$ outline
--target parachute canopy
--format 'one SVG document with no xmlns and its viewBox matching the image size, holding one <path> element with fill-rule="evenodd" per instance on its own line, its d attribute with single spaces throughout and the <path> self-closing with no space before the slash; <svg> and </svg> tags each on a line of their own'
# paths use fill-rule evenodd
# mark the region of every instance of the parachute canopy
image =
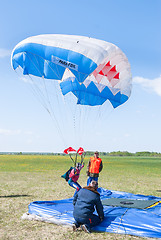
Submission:
<svg viewBox="0 0 161 240">
<path fill-rule="evenodd" d="M 77 151 L 71 147 L 70 147 L 64 150 L 65 155 L 66 154 L 75 153 Z"/>
<path fill-rule="evenodd" d="M 30 37 L 20 42 L 13 50 L 11 60 L 13 69 L 22 68 L 24 76 L 29 74 L 47 79 L 60 80 L 60 85 L 63 96 L 70 92 L 71 92 L 77 97 L 77 104 L 88 105 L 92 106 L 101 105 L 107 100 L 109 100 L 114 108 L 115 108 L 127 101 L 131 92 L 131 74 L 130 65 L 126 56 L 118 47 L 111 43 L 87 37 L 82 36 L 66 35 L 53 34 L 49 35 L 41 35 Z"/>
</svg>

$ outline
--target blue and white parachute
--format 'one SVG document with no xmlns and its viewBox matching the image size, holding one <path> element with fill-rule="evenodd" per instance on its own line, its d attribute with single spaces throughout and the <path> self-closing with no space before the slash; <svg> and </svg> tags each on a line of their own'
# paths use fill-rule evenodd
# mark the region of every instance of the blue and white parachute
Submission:
<svg viewBox="0 0 161 240">
<path fill-rule="evenodd" d="M 121 105 L 127 101 L 131 93 L 132 79 L 131 74 L 130 65 L 126 56 L 118 47 L 111 43 L 87 37 L 81 36 L 53 34 L 41 35 L 30 37 L 20 42 L 13 50 L 11 57 L 11 62 L 13 69 L 17 72 L 22 71 L 21 78 L 25 81 L 39 101 L 48 112 L 52 118 L 58 134 L 64 144 L 62 149 L 70 145 L 76 148 L 86 145 L 88 147 L 90 131 L 94 131 L 98 129 L 104 133 L 103 125 L 104 121 L 102 118 L 107 119 L 109 115 L 109 108 L 113 109 Z M 99 146 L 93 146 L 94 149 Z M 69 138 L 73 139 L 70 142 Z"/>
<path fill-rule="evenodd" d="M 131 92 L 131 79 L 132 81 L 130 65 L 126 56 L 118 47 L 111 43 L 87 37 L 80 36 L 52 34 L 50 35 L 41 35 L 30 37 L 22 41 L 13 49 L 11 62 L 14 70 L 20 66 L 23 70 L 23 75 L 29 75 L 29 74 L 47 79 L 61 80 L 60 85 L 63 95 L 72 92 L 77 98 L 77 104 L 94 106 L 97 105 L 101 105 L 108 99 L 115 108 L 127 101 Z"/>
</svg>

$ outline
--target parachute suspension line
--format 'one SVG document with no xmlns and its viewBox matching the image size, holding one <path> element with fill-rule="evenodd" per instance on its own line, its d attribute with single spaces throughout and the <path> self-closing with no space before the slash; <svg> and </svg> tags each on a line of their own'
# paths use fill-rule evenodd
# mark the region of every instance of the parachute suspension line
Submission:
<svg viewBox="0 0 161 240">
<path fill-rule="evenodd" d="M 49 80 L 46 80 L 45 82 L 44 77 L 44 73 L 42 74 L 39 69 L 38 67 L 37 69 L 37 66 L 35 66 L 38 71 L 39 71 L 42 76 L 43 83 L 45 92 L 45 96 L 47 96 L 45 98 L 49 106 L 48 111 L 48 112 L 52 111 L 53 114 L 52 106 L 49 96 L 47 89 L 46 82 L 47 81 Z M 37 62 L 39 66 L 39 64 L 38 60 L 35 54 L 33 54 L 35 58 L 35 59 Z M 39 56 L 41 58 L 46 62 L 47 62 L 48 65 L 48 61 L 43 58 Z M 32 61 L 31 58 L 30 61 Z"/>
<path fill-rule="evenodd" d="M 77 137 L 77 145 L 82 146 L 81 137 L 82 139 L 82 127 L 81 122 L 82 118 L 81 120 L 82 106 L 79 104 L 77 104 L 77 113 L 76 118 L 77 116 L 77 123 L 76 121 L 77 125 L 76 127 L 77 133 L 76 131 Z"/>
<path fill-rule="evenodd" d="M 57 101 L 59 106 L 59 110 L 62 111 L 61 107 L 59 103 L 59 100 L 57 92 L 56 93 Z M 62 101 L 67 105 L 65 100 L 65 96 L 64 98 L 62 94 L 61 93 Z M 73 115 L 74 128 L 75 130 L 75 119 Z M 54 71 L 50 65 L 49 64 L 50 69 L 54 72 Z M 61 92 L 60 85 L 59 87 L 59 91 Z M 64 124 L 67 122 L 64 122 L 63 127 L 67 124 Z M 57 72 L 59 73 L 59 70 L 57 67 Z M 63 111 L 62 116 L 65 115 Z M 67 108 L 70 109 L 70 113 L 71 112 L 71 108 Z M 59 74 L 59 78 L 60 78 L 60 74 Z M 66 111 L 67 112 L 67 109 L 65 109 Z M 66 121 L 65 117 L 64 120 Z M 69 114 L 65 114 L 67 115 Z"/>
<path fill-rule="evenodd" d="M 77 145 L 79 135 L 77 133 L 77 108 L 78 108 L 77 104 L 72 104 L 72 105 L 71 107 L 71 103 L 70 101 L 67 105 L 67 102 L 65 100 L 67 98 L 64 98 L 64 100 L 65 103 L 68 107 L 68 114 L 70 117 L 72 121 L 70 122 L 72 122 L 71 127 L 73 132 L 73 136 L 72 139 L 74 144 Z"/>
<path fill-rule="evenodd" d="M 85 131 L 90 131 L 94 132 L 93 128 L 95 121 L 96 123 L 95 116 L 95 111 L 96 113 L 95 108 L 95 106 L 92 106 L 91 103 L 90 94 L 85 95 L 88 96 L 89 107 L 88 104 L 85 109 L 85 120 L 87 128 L 86 130 L 85 128 L 84 134 L 85 136 L 86 132 Z"/>
<path fill-rule="evenodd" d="M 30 87 L 32 91 L 34 96 L 36 96 L 36 97 L 42 106 L 49 112 L 49 110 L 47 106 L 45 101 L 44 100 L 45 97 L 43 93 L 36 83 L 35 82 L 30 75 L 27 75 L 30 79 L 32 83 L 31 85 L 30 83 Z"/>
<path fill-rule="evenodd" d="M 79 140 L 81 145 L 83 146 L 85 144 L 84 140 L 86 139 L 84 138 L 85 134 L 83 133 L 87 133 L 88 129 L 86 125 L 86 116 L 88 116 L 84 113 L 86 113 L 86 107 L 88 106 L 80 105 L 79 106 L 79 119 L 78 126 L 79 128 L 80 136 Z"/>
<path fill-rule="evenodd" d="M 36 94 L 36 89 L 38 90 L 37 93 L 38 93 L 37 96 L 40 96 L 41 101 L 40 101 L 42 105 L 47 111 L 47 112 L 51 112 L 50 111 L 46 103 L 47 102 L 48 102 L 46 97 L 47 96 L 47 92 L 46 90 L 46 95 L 45 97 L 45 95 L 38 85 L 38 84 L 35 83 L 31 77 L 29 73 L 28 75 L 34 86 L 36 86 L 35 91 L 33 87 L 33 89 Z M 40 74 L 41 76 L 40 78 L 44 80 L 44 76 L 39 69 L 32 60 L 29 56 L 28 56 L 30 60 L 36 69 Z M 33 54 L 33 55 L 36 60 L 39 66 L 39 63 L 35 54 Z"/>
<path fill-rule="evenodd" d="M 83 164 L 86 153 L 87 152 L 83 152 L 81 156 L 81 164 Z"/>
<path fill-rule="evenodd" d="M 77 145 L 78 141 L 79 134 L 77 134 L 76 129 L 77 128 L 76 123 L 76 119 L 77 107 L 77 103 L 72 106 L 75 108 L 72 108 L 72 113 L 71 111 L 72 116 L 73 126 L 72 125 L 73 131 L 73 137 L 75 145 Z"/>
<path fill-rule="evenodd" d="M 88 134 L 87 134 L 89 131 L 90 130 L 88 124 L 88 116 L 90 113 L 90 107 L 86 105 L 86 106 L 84 105 L 82 110 L 81 123 L 81 127 L 82 139 L 83 143 L 87 138 Z"/>
<path fill-rule="evenodd" d="M 55 125 L 60 136 L 65 147 L 65 144 L 66 146 L 65 140 L 64 138 L 61 130 L 55 115 L 53 110 L 52 110 L 51 103 L 50 103 L 46 88 L 46 86 L 44 82 L 45 82 L 44 80 L 44 76 L 37 67 L 30 57 L 29 56 L 30 60 L 40 74 L 41 75 L 42 75 L 41 79 L 43 79 L 43 82 L 45 86 L 46 96 L 45 95 L 40 89 L 36 83 L 35 85 L 35 83 L 31 77 L 32 76 L 28 75 L 32 81 L 34 85 L 39 90 L 37 91 L 39 96 L 41 97 L 41 102 L 40 100 L 41 105 L 45 108 L 51 117 L 54 123 L 55 120 Z M 35 55 L 34 56 L 36 59 L 37 62 L 37 59 Z M 50 108 L 49 110 L 48 103 L 50 107 Z M 52 113 L 51 115 L 51 110 L 52 112 Z"/>
<path fill-rule="evenodd" d="M 78 120 L 77 123 L 78 127 L 77 125 L 78 133 L 77 135 L 79 136 L 78 141 L 78 145 L 80 146 L 84 146 L 84 142 L 82 138 L 83 133 L 82 132 L 83 128 L 81 127 L 83 126 L 82 122 L 83 110 L 83 106 L 79 105 L 77 105 L 77 113 L 78 111 L 77 116 Z M 84 125 L 85 127 L 85 124 Z"/>
<path fill-rule="evenodd" d="M 46 60 L 47 63 L 49 67 L 52 71 L 59 79 L 60 80 L 61 79 L 60 74 L 58 70 L 57 66 L 56 64 L 57 71 L 58 72 L 54 71 L 54 69 L 50 66 L 49 61 Z"/>
<path fill-rule="evenodd" d="M 75 157 L 75 158 L 74 160 L 70 153 L 69 154 L 70 157 L 74 165 L 74 167 L 76 167 L 78 155 L 77 151 Z M 82 157 L 83 153 L 81 156 L 81 165 L 83 162 L 84 158 Z"/>
<path fill-rule="evenodd" d="M 52 120 L 56 123 L 56 126 L 60 136 L 61 136 L 64 146 L 65 146 L 66 143 L 62 132 L 59 124 L 55 115 L 53 107 L 51 103 L 49 95 L 47 90 L 46 81 L 44 79 L 44 75 L 42 76 L 45 92 L 46 96 L 46 100 L 49 106 L 49 108 L 47 110 L 50 115 Z M 52 67 L 50 66 L 49 61 L 45 60 L 48 65 L 50 68 L 54 73 L 54 74 L 58 76 L 60 80 L 60 75 L 57 67 L 57 70 L 58 74 L 54 71 Z M 56 86 L 54 86 L 54 89 L 56 93 L 56 97 L 58 105 L 60 106 L 58 97 L 57 90 Z M 55 85 L 56 85 L 55 82 L 55 80 L 51 80 L 54 84 Z M 61 109 L 59 106 L 59 110 Z M 37 70 L 39 70 L 38 68 Z M 49 81 L 48 79 L 47 81 Z M 36 59 L 37 61 L 37 58 Z"/>
<path fill-rule="evenodd" d="M 78 109 L 77 107 L 78 111 L 78 127 L 77 127 L 80 134 L 79 135 L 79 140 L 78 145 L 82 146 L 83 145 L 82 142 L 82 130 L 81 126 L 83 125 L 81 125 L 82 121 L 81 123 L 82 119 L 81 116 L 82 118 L 82 107 L 79 105 L 77 105 Z"/>
<path fill-rule="evenodd" d="M 99 108 L 97 109 L 99 110 L 95 111 L 95 116 L 94 117 L 95 121 L 93 123 L 93 130 L 95 133 L 97 129 L 101 123 L 100 122 L 100 118 L 101 112 L 100 114 L 101 110 L 101 107 L 103 106 L 100 105 L 95 107 Z"/>
<path fill-rule="evenodd" d="M 52 120 L 53 120 L 54 124 L 56 123 L 57 131 L 58 129 L 59 134 L 61 137 L 64 147 L 66 146 L 66 142 L 63 135 L 60 127 L 55 116 L 55 114 L 52 114 L 49 112 L 50 115 Z"/>
<path fill-rule="evenodd" d="M 69 155 L 74 165 L 74 168 L 76 166 L 75 161 L 72 157 L 70 153 L 69 154 Z"/>
<path fill-rule="evenodd" d="M 77 99 L 78 98 L 74 95 L 74 91 L 72 94 L 71 92 L 66 95 L 65 95 L 63 99 L 66 106 L 66 110 L 68 113 L 66 117 L 70 117 L 70 124 L 69 124 L 71 128 L 69 129 L 71 129 L 70 133 L 72 133 L 72 140 L 74 144 L 75 145 L 79 145 L 80 131 L 78 123 L 79 123 L 79 111 L 80 107 L 79 104 L 76 103 Z M 75 104 L 72 103 L 75 102 Z M 75 93 L 76 95 L 76 90 Z"/>
<path fill-rule="evenodd" d="M 42 76 L 43 83 L 45 91 L 46 99 L 47 103 L 49 104 L 49 108 L 52 110 L 51 102 L 48 94 L 47 89 L 44 78 L 44 76 Z"/>
<path fill-rule="evenodd" d="M 47 105 L 45 100 L 46 98 L 43 92 L 38 85 L 33 79 L 31 76 L 31 75 L 28 74 L 28 76 L 32 82 L 31 88 L 34 95 L 37 96 L 38 99 L 41 104 L 47 111 L 48 112 L 50 113 L 50 111 Z M 42 80 L 42 77 L 41 78 Z"/>
<path fill-rule="evenodd" d="M 73 112 L 74 129 L 75 138 L 75 142 L 80 146 L 81 145 L 84 145 L 84 141 L 83 140 L 83 144 L 82 144 L 83 134 L 85 126 L 85 120 L 84 122 L 82 121 L 83 117 L 82 119 L 83 114 L 83 110 L 85 106 L 80 104 L 76 104 L 75 107 L 74 111 Z M 80 75 L 78 75 L 78 81 L 80 81 Z M 77 93 L 75 90 L 75 95 L 77 95 Z"/>
<path fill-rule="evenodd" d="M 30 89 L 35 97 L 42 106 L 48 111 L 45 101 L 43 101 L 43 93 L 38 86 L 31 77 L 29 74 L 24 76 L 27 76 L 23 78 L 27 80 L 25 81 L 29 83 L 30 84 L 26 86 L 30 86 Z M 22 70 L 23 69 L 19 67 L 16 69 L 15 70 L 16 73 L 20 79 L 23 79 L 22 76 L 21 77 L 17 70 L 18 68 L 18 70 Z M 37 87 L 32 87 L 35 86 L 36 86 L 37 85 Z M 27 78 L 28 76 L 28 80 Z M 30 78 L 30 82 L 29 80 Z"/>
<path fill-rule="evenodd" d="M 56 127 L 58 131 L 60 136 L 61 136 L 64 146 L 65 146 L 65 142 L 59 126 L 55 117 L 54 115 L 54 120 L 50 110 L 47 105 L 45 99 L 44 101 L 45 97 L 43 93 L 38 86 L 34 81 L 30 75 L 28 75 L 28 76 L 32 82 L 32 85 L 30 85 L 32 92 L 36 99 L 38 99 L 39 102 L 42 106 L 48 113 L 50 116 L 53 122 L 55 119 L 56 125 Z M 33 86 L 34 84 L 35 88 Z"/>
<path fill-rule="evenodd" d="M 80 145 L 84 145 L 84 138 L 86 132 L 87 134 L 88 128 L 88 127 L 86 123 L 86 119 L 88 118 L 88 114 L 89 110 L 87 105 L 76 104 L 76 109 L 75 109 L 73 117 L 74 125 L 75 141 Z M 79 83 L 81 84 L 81 76 L 80 72 L 78 72 L 78 76 L 76 77 Z M 86 94 L 85 92 L 82 99 L 83 101 L 83 97 L 85 101 Z M 77 96 L 77 91 L 75 91 L 75 95 Z M 83 94 L 83 92 L 80 93 Z M 78 98 L 79 100 L 79 95 Z M 83 144 L 82 143 L 83 141 Z"/>
<path fill-rule="evenodd" d="M 51 80 L 53 84 L 52 85 L 56 85 L 54 87 L 55 92 L 56 93 L 55 96 L 56 96 L 57 105 L 59 107 L 59 116 L 62 116 L 65 115 L 64 112 L 62 112 L 62 108 L 61 108 L 61 105 L 60 102 L 61 100 L 63 100 L 63 98 L 60 99 L 60 97 L 58 96 L 58 91 L 59 91 L 59 93 L 61 93 L 61 89 L 60 89 L 60 86 L 58 86 L 58 84 L 57 84 L 58 80 Z M 49 61 L 46 60 L 46 62 L 51 70 L 55 75 L 57 75 L 58 78 L 61 79 L 61 76 L 59 72 L 59 70 L 56 64 L 57 72 L 56 71 L 54 71 L 54 69 L 51 67 L 51 65 L 49 64 Z M 52 115 L 54 116 L 54 119 L 56 119 L 55 114 L 54 114 L 54 110 L 52 109 L 51 103 L 50 105 L 52 110 Z M 66 142 L 63 136 L 63 134 L 62 134 L 61 128 L 59 127 L 59 132 L 61 132 L 61 134 L 64 140 L 63 141 L 64 141 L 64 143 Z M 62 125 L 64 128 L 65 124 L 64 123 Z M 63 121 L 63 118 L 61 118 L 61 121 Z M 57 122 L 57 125 L 59 126 L 58 122 Z M 60 94 L 62 96 L 62 94 Z"/>
<path fill-rule="evenodd" d="M 66 140 L 65 142 L 64 136 L 61 130 L 60 124 L 59 124 L 55 114 L 55 112 L 51 103 L 50 98 L 48 94 L 47 88 L 46 85 L 46 81 L 44 79 L 43 77 L 43 80 L 44 86 L 46 93 L 47 99 L 50 109 L 49 113 L 51 117 L 55 122 L 57 127 L 57 129 L 62 139 L 64 146 L 66 145 Z M 57 105 L 59 105 L 59 109 L 60 111 L 61 109 L 60 104 L 59 104 L 59 100 L 57 90 L 58 90 L 56 84 L 55 80 L 52 80 L 52 82 L 54 86 L 55 94 L 56 92 Z M 61 117 L 61 114 L 60 115 Z"/>
<path fill-rule="evenodd" d="M 83 135 L 85 131 L 86 133 L 86 128 L 85 121 L 80 121 L 84 118 L 82 118 L 82 113 L 81 109 L 83 108 L 85 112 L 85 109 L 88 110 L 85 108 L 89 108 L 88 107 L 80 104 L 74 104 L 70 109 L 71 114 L 72 118 L 73 125 L 72 126 L 74 142 L 75 143 L 79 145 L 80 145 L 80 143 L 82 139 L 82 135 Z M 78 76 L 76 77 L 79 83 L 80 81 L 81 83 L 81 78 L 79 73 L 78 71 Z M 73 92 L 72 96 L 73 95 L 76 99 L 77 94 L 78 94 L 77 91 Z M 87 115 L 84 113 L 85 117 Z M 84 97 L 85 99 L 85 95 L 84 93 Z M 66 99 L 64 96 L 64 100 Z M 74 96 L 75 94 L 76 96 Z"/>
<path fill-rule="evenodd" d="M 73 113 L 73 117 L 74 131 L 74 139 L 76 143 L 76 134 L 77 136 L 76 131 L 76 114 L 75 116 L 76 112 L 76 108 L 75 108 Z"/>
<path fill-rule="evenodd" d="M 69 145 L 76 145 L 78 140 L 78 136 L 76 132 L 77 128 L 77 120 L 78 122 L 77 115 L 78 105 L 76 103 L 76 98 L 73 93 L 68 93 L 68 94 L 64 96 L 62 94 L 63 98 L 65 107 L 66 113 L 67 111 L 66 121 L 69 121 L 68 128 L 69 131 L 70 129 L 70 134 L 72 134 L 72 144 Z M 75 104 L 72 103 L 75 102 Z"/>
<path fill-rule="evenodd" d="M 38 57 L 44 60 L 44 62 L 46 62 L 50 68 L 59 79 L 61 79 L 58 69 L 59 68 L 57 68 L 57 72 L 52 69 L 49 63 L 50 61 L 47 60 L 40 56 Z M 41 73 L 39 69 L 38 67 L 37 69 L 37 67 L 34 63 L 30 57 L 29 57 L 31 62 L 32 62 L 35 67 L 42 76 L 44 76 L 44 73 Z M 37 60 L 36 54 L 33 54 L 33 55 L 35 58 L 39 66 L 38 58 Z M 57 65 L 55 66 L 57 67 Z"/>
<path fill-rule="evenodd" d="M 85 118 L 84 119 L 86 123 L 86 125 L 88 129 L 88 132 L 89 130 L 88 126 L 89 127 L 90 126 L 91 128 L 92 120 L 93 120 L 92 115 L 92 109 L 91 105 L 85 105 L 84 108 L 85 111 L 84 112 Z M 88 101 L 90 104 L 90 95 L 88 94 L 86 94 L 87 88 L 84 94 L 84 99 L 85 101 L 85 96 L 88 96 Z M 87 129 L 84 129 L 84 134 L 85 132 Z"/>
<path fill-rule="evenodd" d="M 32 88 L 32 91 L 35 96 L 40 97 L 39 100 L 40 103 L 48 113 L 50 115 L 51 119 L 56 127 L 60 137 L 61 137 L 64 147 L 66 144 L 66 143 L 61 130 L 56 117 L 54 113 L 54 111 L 52 111 L 52 109 L 50 101 L 48 102 L 48 101 L 46 98 L 46 97 L 40 89 L 33 80 L 31 76 L 29 75 L 28 75 L 29 77 L 32 81 L 35 87 L 36 88 Z M 50 103 L 50 108 L 48 107 L 47 102 Z M 36 91 L 37 90 L 39 91 Z"/>
<path fill-rule="evenodd" d="M 55 88 L 56 92 L 55 90 L 56 94 L 56 97 L 58 105 L 59 103 L 58 90 L 58 88 L 59 88 L 59 92 L 61 93 L 60 85 L 59 87 L 58 87 L 58 83 L 56 88 L 56 85 Z M 58 74 L 56 74 L 56 73 L 52 67 L 48 64 L 49 67 L 54 73 L 55 74 L 60 78 L 58 79 L 61 79 L 60 74 L 58 68 L 57 69 Z M 62 108 L 58 109 L 60 110 Z M 59 77 L 58 75 L 59 73 Z M 58 106 L 60 107 L 60 105 Z M 47 63 L 48 63 L 48 62 L 47 61 Z M 56 66 L 57 68 L 57 65 Z M 55 81 L 54 80 L 54 82 L 55 82 Z M 62 97 L 62 94 L 61 95 Z"/>
<path fill-rule="evenodd" d="M 75 141 L 77 146 L 80 146 L 81 130 L 79 123 L 80 119 L 80 105 L 78 104 L 77 103 L 74 107 L 73 115 L 74 127 L 74 135 Z"/>
<path fill-rule="evenodd" d="M 96 120 L 94 126 L 94 131 L 96 131 L 99 126 L 102 126 L 102 123 L 106 122 L 107 120 L 110 116 L 113 111 L 113 107 L 109 105 L 111 104 L 110 103 L 107 99 L 107 101 L 102 104 L 104 105 L 99 105 L 98 107 L 98 111 L 95 111 L 99 113 L 95 116 L 95 118 Z M 109 108 L 111 108 L 111 111 L 109 111 Z M 102 120 L 105 118 L 106 121 Z"/>
<path fill-rule="evenodd" d="M 56 67 L 58 74 L 57 74 L 59 78 L 60 81 L 61 79 L 61 77 L 57 64 Z M 49 65 L 53 72 L 55 73 L 55 72 L 50 65 Z M 65 70 L 65 67 L 64 68 Z"/>
<path fill-rule="evenodd" d="M 61 94 L 62 100 L 64 104 L 65 108 L 64 110 L 65 110 L 67 114 L 65 114 L 65 119 L 67 127 L 68 126 L 67 130 L 70 130 L 70 134 L 71 132 L 71 126 L 70 128 L 71 123 L 71 119 L 69 119 L 69 115 L 70 117 L 72 115 L 72 111 L 70 107 L 70 103 L 68 97 L 69 96 L 63 96 L 65 95 Z M 68 145 L 72 145 L 74 144 L 70 144 Z M 70 92 L 69 94 L 71 94 Z"/>
<path fill-rule="evenodd" d="M 82 142 L 84 142 L 86 129 L 87 124 L 86 117 L 87 117 L 86 110 L 86 106 L 82 106 L 81 110 L 80 125 L 81 138 Z"/>
<path fill-rule="evenodd" d="M 76 167 L 77 159 L 78 153 L 76 153 L 74 166 Z"/>
<path fill-rule="evenodd" d="M 100 121 L 103 121 L 108 119 L 108 117 L 109 119 L 111 115 L 115 110 L 109 101 L 108 99 L 103 105 L 101 105 L 100 117 Z"/>
</svg>

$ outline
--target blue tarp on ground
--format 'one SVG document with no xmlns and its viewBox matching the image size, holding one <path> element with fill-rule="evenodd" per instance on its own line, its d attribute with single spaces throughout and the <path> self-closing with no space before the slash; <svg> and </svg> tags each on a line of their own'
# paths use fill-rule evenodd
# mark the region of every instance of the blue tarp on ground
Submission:
<svg viewBox="0 0 161 240">
<path fill-rule="evenodd" d="M 97 226 L 92 229 L 95 231 L 100 231 L 114 233 L 134 235 L 142 237 L 150 237 L 161 238 L 161 202 L 154 206 L 146 209 L 142 209 L 122 207 L 108 206 L 104 206 L 104 210 L 105 218 L 103 222 Z M 74 222 L 73 215 L 73 206 L 72 202 L 73 198 L 68 198 L 70 199 L 66 199 L 54 201 L 41 201 L 33 202 L 29 204 L 29 214 L 35 215 L 41 217 L 45 220 L 53 222 L 60 224 L 71 224 Z M 117 191 L 112 191 L 101 188 L 97 189 L 99 190 L 101 196 L 101 200 L 108 198 L 132 199 L 143 200 L 155 200 L 157 202 L 161 201 L 161 198 L 156 197 L 154 196 L 136 195 L 129 193 Z M 55 221 L 52 220 L 55 219 Z"/>
</svg>

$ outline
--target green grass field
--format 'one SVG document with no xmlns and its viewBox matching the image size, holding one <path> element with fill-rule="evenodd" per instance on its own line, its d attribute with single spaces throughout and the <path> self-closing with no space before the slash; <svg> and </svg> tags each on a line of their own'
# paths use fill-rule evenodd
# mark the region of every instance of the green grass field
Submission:
<svg viewBox="0 0 161 240">
<path fill-rule="evenodd" d="M 52 224 L 34 221 L 22 220 L 21 217 L 24 213 L 28 211 L 28 204 L 33 201 L 42 200 L 57 200 L 71 197 L 74 193 L 74 189 L 70 188 L 66 182 L 60 176 L 73 164 L 69 158 L 64 156 L 32 155 L 0 155 L 0 239 L 4 240 L 9 239 L 22 240 L 31 239 L 29 240 L 46 239 L 108 239 L 143 239 L 138 237 L 104 233 L 91 233 L 90 236 L 81 231 L 73 233 L 71 228 Z M 99 186 L 112 190 L 116 190 L 129 192 L 137 194 L 153 195 L 161 197 L 161 158 L 157 158 L 121 157 L 106 157 L 102 157 L 104 167 L 99 179 Z M 86 166 L 82 169 L 79 182 L 82 186 L 86 186 L 86 167 L 89 157 L 86 155 L 85 162 Z"/>
</svg>

